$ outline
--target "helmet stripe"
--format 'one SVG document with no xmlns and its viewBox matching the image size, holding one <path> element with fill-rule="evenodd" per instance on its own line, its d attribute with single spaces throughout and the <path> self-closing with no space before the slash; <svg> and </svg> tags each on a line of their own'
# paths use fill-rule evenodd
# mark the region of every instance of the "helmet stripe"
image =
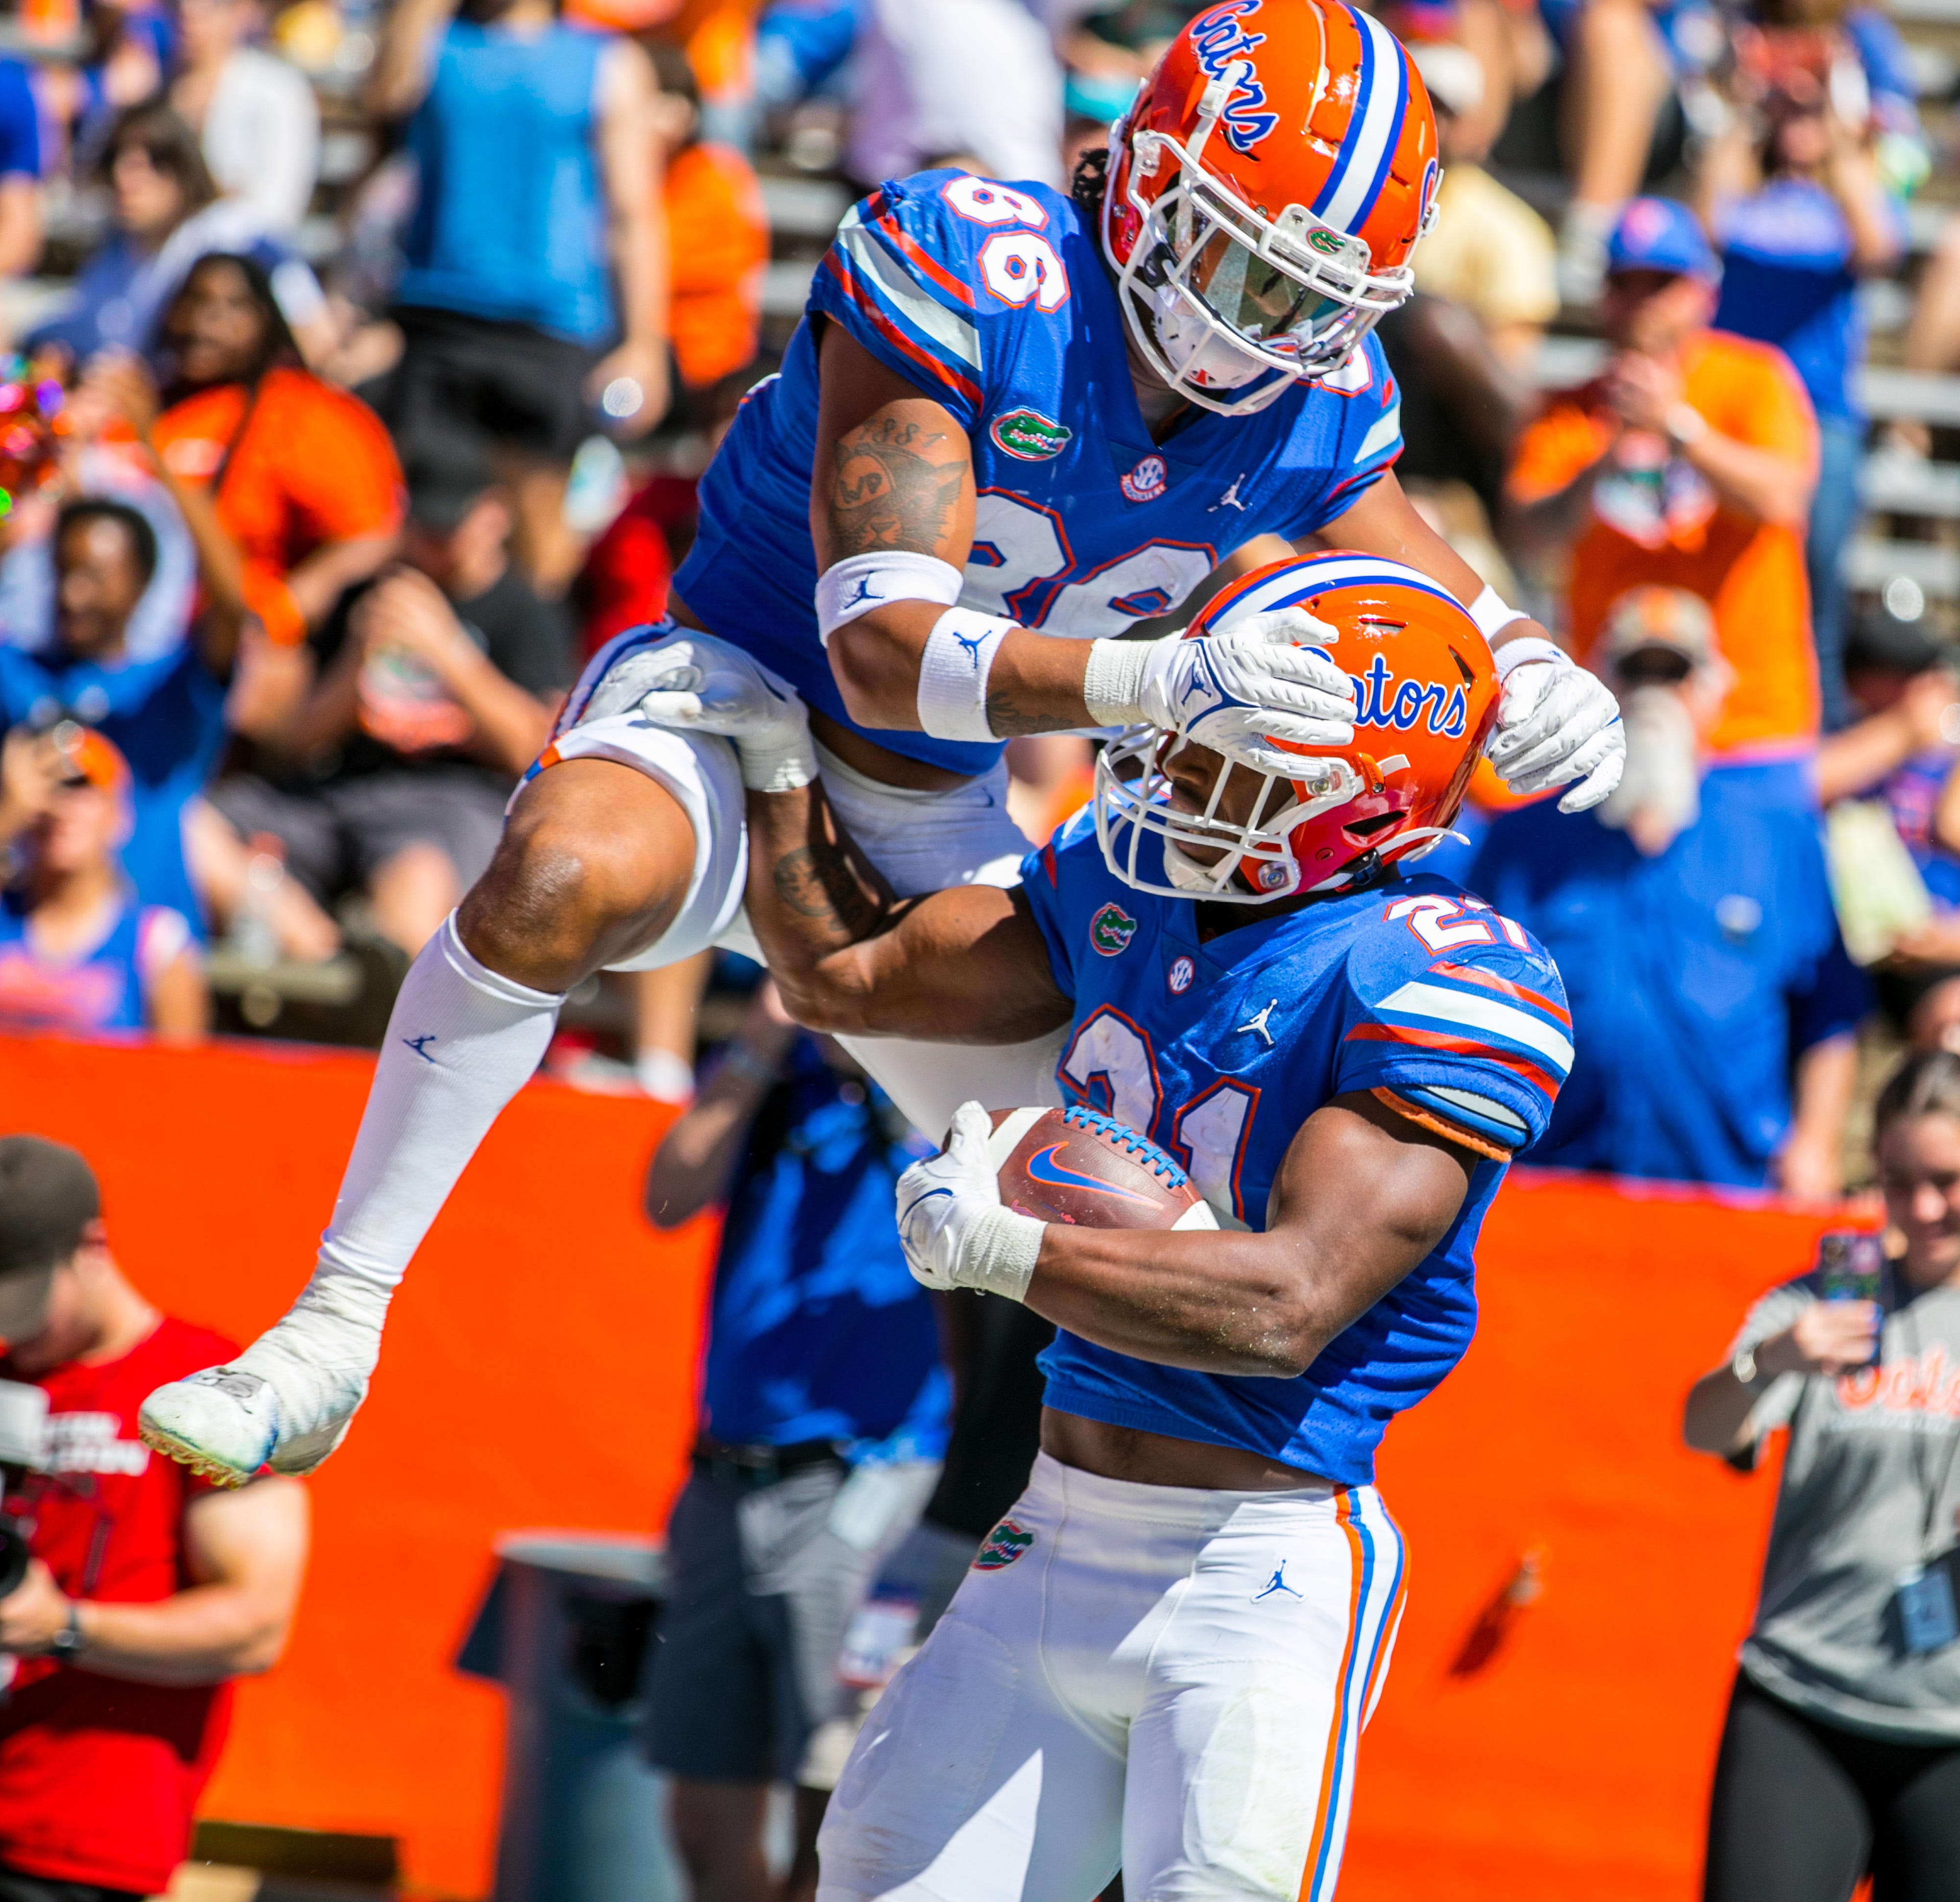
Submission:
<svg viewBox="0 0 1960 1902">
<path fill-rule="evenodd" d="M 1392 72 L 1395 79 L 1395 107 L 1388 133 L 1362 203 L 1350 228 L 1360 231 L 1373 215 L 1406 126 L 1408 104 L 1408 88 L 1406 56 L 1387 27 L 1372 16 L 1365 16 L 1367 30 L 1376 37 L 1385 73 Z"/>
<path fill-rule="evenodd" d="M 1310 209 L 1316 216 L 1326 217 L 1329 205 L 1340 190 L 1352 159 L 1356 135 L 1361 126 L 1371 94 L 1374 62 L 1373 41 L 1358 23 L 1362 18 L 1354 9 L 1344 6 L 1337 10 L 1345 15 L 1357 40 L 1355 96 L 1344 136 L 1333 163 Z M 1323 10 L 1323 31 L 1331 27 L 1336 8 L 1330 6 Z M 1330 60 L 1333 53 L 1332 34 L 1329 32 L 1322 59 Z"/>
<path fill-rule="evenodd" d="M 1308 595 L 1335 588 L 1370 584 L 1384 584 L 1416 588 L 1456 609 L 1468 620 L 1468 610 L 1446 590 L 1424 575 L 1395 563 L 1377 558 L 1332 555 L 1289 563 L 1283 571 L 1232 596 L 1224 605 L 1235 616 L 1292 604 Z"/>
<path fill-rule="evenodd" d="M 1362 49 L 1360 86 L 1348 132 L 1342 142 L 1342 157 L 1314 210 L 1329 224 L 1344 231 L 1358 231 L 1378 195 L 1400 130 L 1406 103 L 1406 84 L 1401 48 L 1389 30 L 1370 14 L 1351 13 L 1359 31 Z"/>
</svg>

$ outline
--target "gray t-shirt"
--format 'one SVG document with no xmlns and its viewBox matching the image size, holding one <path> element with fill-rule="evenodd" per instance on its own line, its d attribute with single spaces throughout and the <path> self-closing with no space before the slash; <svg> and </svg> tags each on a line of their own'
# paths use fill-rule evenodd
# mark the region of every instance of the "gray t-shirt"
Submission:
<svg viewBox="0 0 1960 1902">
<path fill-rule="evenodd" d="M 1758 1401 L 1749 1424 L 1758 1438 L 1787 1424 L 1790 1435 L 1754 1626 L 1740 1652 L 1743 1670 L 1765 1690 L 1831 1723 L 1899 1741 L 1960 1741 L 1960 1642 L 1917 1656 L 1905 1651 L 1894 1594 L 1900 1572 L 1954 1543 L 1960 1489 L 1960 1290 L 1945 1286 L 1908 1300 L 1896 1286 L 1888 1300 L 1879 1365 L 1835 1378 L 1792 1374 L 1779 1378 Z M 1814 1274 L 1773 1289 L 1750 1311 L 1731 1352 L 1782 1333 L 1818 1292 Z"/>
</svg>

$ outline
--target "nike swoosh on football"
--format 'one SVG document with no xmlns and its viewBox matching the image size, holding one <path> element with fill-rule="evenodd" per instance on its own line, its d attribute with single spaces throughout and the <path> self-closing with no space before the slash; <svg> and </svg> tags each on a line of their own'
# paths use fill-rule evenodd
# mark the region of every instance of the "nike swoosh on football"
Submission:
<svg viewBox="0 0 1960 1902">
<path fill-rule="evenodd" d="M 1072 1187 L 1150 1206 L 1152 1203 L 1148 1196 L 1120 1189 L 1092 1177 L 1076 1173 L 1053 1162 L 1052 1159 L 1064 1143 L 1057 1142 L 1031 1156 L 1026 1164 L 1026 1173 L 1032 1180 L 1054 1186 Z"/>
</svg>

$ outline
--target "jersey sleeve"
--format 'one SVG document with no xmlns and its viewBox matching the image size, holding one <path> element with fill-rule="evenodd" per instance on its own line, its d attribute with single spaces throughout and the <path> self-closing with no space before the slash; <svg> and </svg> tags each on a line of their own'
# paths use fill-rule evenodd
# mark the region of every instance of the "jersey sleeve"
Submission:
<svg viewBox="0 0 1960 1902">
<path fill-rule="evenodd" d="M 1021 887 L 1047 948 L 1051 968 L 1058 987 L 1072 999 L 1077 994 L 1074 948 L 1080 943 L 1094 897 L 1093 873 L 1106 875 L 1090 814 L 1085 809 L 1057 828 L 1048 843 L 1023 861 Z"/>
<path fill-rule="evenodd" d="M 807 309 L 841 325 L 853 339 L 896 373 L 934 395 L 970 432 L 978 425 L 983 406 L 982 307 L 974 267 L 974 235 L 985 235 L 988 228 L 963 218 L 944 196 L 943 187 L 966 175 L 930 173 L 886 184 L 851 209 L 816 272 Z M 1014 193 L 1045 221 L 1046 212 L 1029 194 Z"/>
<path fill-rule="evenodd" d="M 1301 484 L 1302 505 L 1297 515 L 1277 531 L 1294 540 L 1315 532 L 1344 512 L 1379 479 L 1402 452 L 1400 392 L 1377 339 L 1370 333 L 1341 369 L 1316 381 L 1300 410 L 1300 419 L 1280 460 L 1282 470 L 1312 469 L 1319 482 Z M 1332 405 L 1335 425 L 1330 432 L 1316 405 Z"/>
<path fill-rule="evenodd" d="M 1337 1091 L 1370 1091 L 1419 1123 L 1494 1159 L 1510 1160 L 1542 1137 L 1573 1059 L 1571 1022 L 1561 980 L 1550 955 L 1526 932 L 1475 900 L 1433 894 L 1389 898 L 1376 929 L 1363 935 L 1348 954 L 1346 1020 L 1336 1059 Z"/>
</svg>

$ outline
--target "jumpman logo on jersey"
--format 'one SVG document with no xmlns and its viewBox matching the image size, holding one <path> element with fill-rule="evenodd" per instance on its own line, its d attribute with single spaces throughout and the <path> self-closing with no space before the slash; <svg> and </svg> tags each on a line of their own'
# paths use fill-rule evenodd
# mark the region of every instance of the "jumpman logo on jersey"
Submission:
<svg viewBox="0 0 1960 1902">
<path fill-rule="evenodd" d="M 1255 1595 L 1253 1602 L 1258 1602 L 1271 1595 L 1280 1593 L 1297 1599 L 1303 1599 L 1304 1595 L 1286 1582 L 1284 1575 L 1285 1560 L 1281 1560 L 1264 1588 Z"/>
<path fill-rule="evenodd" d="M 415 1037 L 405 1037 L 401 1040 L 418 1056 L 434 1066 L 436 1059 L 428 1054 L 426 1046 L 438 1040 L 435 1034 L 426 1034 Z"/>
<path fill-rule="evenodd" d="M 1278 1002 L 1278 998 L 1271 1000 L 1249 1021 L 1236 1027 L 1239 1032 L 1254 1032 L 1259 1035 L 1268 1048 L 1274 1046 L 1274 1040 L 1268 1027 L 1269 1019 Z"/>
<path fill-rule="evenodd" d="M 883 601 L 888 597 L 871 588 L 871 576 L 860 576 L 856 581 L 856 591 L 851 597 L 842 604 L 843 611 L 848 612 L 867 603 Z"/>
<path fill-rule="evenodd" d="M 1219 508 L 1229 508 L 1241 512 L 1246 512 L 1246 505 L 1239 499 L 1239 490 L 1246 477 L 1246 472 L 1242 470 L 1217 502 L 1211 505 L 1208 512 L 1216 512 Z"/>
</svg>

